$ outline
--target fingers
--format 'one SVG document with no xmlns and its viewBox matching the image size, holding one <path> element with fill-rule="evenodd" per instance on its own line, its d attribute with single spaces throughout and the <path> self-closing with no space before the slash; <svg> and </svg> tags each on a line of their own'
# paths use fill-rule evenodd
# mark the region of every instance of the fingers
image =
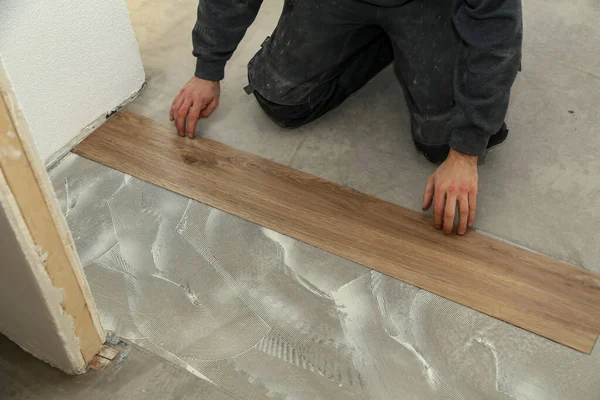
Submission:
<svg viewBox="0 0 600 400">
<path fill-rule="evenodd" d="M 475 218 L 476 199 L 478 186 L 478 173 L 475 157 L 458 153 L 451 150 L 450 154 L 429 179 L 424 193 L 423 204 L 424 209 L 430 207 L 433 195 L 434 213 L 434 225 L 436 229 L 443 229 L 445 234 L 450 234 L 454 229 L 454 223 L 458 204 L 458 225 L 456 231 L 458 235 L 464 235 L 468 228 L 472 226 Z"/>
<path fill-rule="evenodd" d="M 205 118 L 208 117 L 214 112 L 218 105 L 218 99 L 214 99 L 208 103 L 205 108 L 201 111 L 200 116 L 201 118 Z"/>
<path fill-rule="evenodd" d="M 190 139 L 191 138 L 195 137 L 195 131 L 197 122 L 201 114 L 200 108 L 195 105 L 193 105 L 190 109 L 188 114 L 187 123 L 187 135 Z"/>
<path fill-rule="evenodd" d="M 456 206 L 457 198 L 455 193 L 448 191 L 446 197 L 443 219 L 443 230 L 446 235 L 452 233 L 454 225 L 454 221 L 456 210 Z"/>
<path fill-rule="evenodd" d="M 182 94 L 184 92 L 180 91 L 175 98 L 172 103 L 170 111 L 170 120 L 173 121 L 175 120 L 177 110 L 180 108 L 183 102 L 184 98 Z"/>
<path fill-rule="evenodd" d="M 187 121 L 187 137 L 191 138 L 195 137 L 195 132 L 196 126 L 198 119 L 202 118 L 206 118 L 210 116 L 218 106 L 218 100 L 211 100 L 208 104 L 200 103 L 199 107 L 195 104 L 190 108 Z"/>
<path fill-rule="evenodd" d="M 437 230 L 442 229 L 443 226 L 444 210 L 446 199 L 446 195 L 444 191 L 440 190 L 436 190 L 434 194 L 434 225 Z"/>
<path fill-rule="evenodd" d="M 186 99 L 181 106 L 177 109 L 176 114 L 176 124 L 177 130 L 180 136 L 185 136 L 185 123 L 189 110 L 192 105 L 192 100 Z"/>
<path fill-rule="evenodd" d="M 171 120 L 175 119 L 175 123 L 179 135 L 183 137 L 187 135 L 190 138 L 195 137 L 195 133 L 197 122 L 200 118 L 205 118 L 211 115 L 218 106 L 218 100 L 214 99 L 206 104 L 203 102 L 194 102 L 189 99 L 185 99 L 185 95 L 179 94 L 173 102 L 171 109 Z M 186 125 L 186 117 L 187 119 L 187 128 Z"/>
<path fill-rule="evenodd" d="M 218 105 L 218 101 L 220 93 L 220 85 L 218 81 L 209 81 L 197 77 L 193 77 L 176 96 L 172 103 L 170 111 L 170 118 L 175 124 L 179 135 L 183 137 L 187 136 L 193 138 L 195 134 L 197 123 L 200 118 L 205 118 L 212 114 Z"/>
<path fill-rule="evenodd" d="M 427 183 L 425 191 L 423 200 L 422 207 L 423 210 L 427 210 L 430 208 L 433 201 L 434 193 L 434 180 L 432 175 L 428 180 Z"/>
<path fill-rule="evenodd" d="M 468 198 L 469 206 L 469 211 L 468 224 L 467 222 L 468 227 L 472 227 L 475 219 L 476 209 L 476 207 L 477 191 L 473 190 L 474 191 L 469 192 Z"/>
<path fill-rule="evenodd" d="M 459 207 L 459 219 L 457 231 L 457 235 L 463 235 L 466 233 L 468 220 L 470 213 L 468 195 L 465 191 L 459 195 L 458 199 Z"/>
</svg>

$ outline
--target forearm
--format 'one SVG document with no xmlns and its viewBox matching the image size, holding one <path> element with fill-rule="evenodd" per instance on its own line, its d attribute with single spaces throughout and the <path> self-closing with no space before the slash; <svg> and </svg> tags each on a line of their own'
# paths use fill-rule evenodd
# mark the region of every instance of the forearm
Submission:
<svg viewBox="0 0 600 400">
<path fill-rule="evenodd" d="M 197 21 L 192 33 L 193 47 L 193 53 L 197 60 L 195 76 L 208 80 L 221 80 L 224 76 L 224 67 L 242 39 L 247 29 L 253 22 L 259 10 L 262 0 L 200 0 L 197 13 Z"/>
<path fill-rule="evenodd" d="M 461 40 L 454 78 L 456 104 L 453 117 L 453 127 L 450 146 L 456 151 L 477 156 L 484 154 L 490 136 L 496 133 L 502 125 L 507 111 L 511 87 L 514 81 L 520 65 L 522 38 L 522 13 L 520 0 L 456 0 L 454 10 L 454 23 Z"/>
</svg>

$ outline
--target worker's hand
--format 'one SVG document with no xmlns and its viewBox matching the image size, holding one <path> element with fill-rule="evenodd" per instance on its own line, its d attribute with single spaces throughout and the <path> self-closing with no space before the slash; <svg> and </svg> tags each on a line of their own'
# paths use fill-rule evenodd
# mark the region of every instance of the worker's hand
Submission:
<svg viewBox="0 0 600 400">
<path fill-rule="evenodd" d="M 464 235 L 468 227 L 472 227 L 475 217 L 478 182 L 477 157 L 450 150 L 448 157 L 428 179 L 422 206 L 423 210 L 428 210 L 433 202 L 434 208 L 434 225 L 436 229 L 442 229 L 447 234 L 451 233 L 453 229 L 456 210 L 458 201 L 459 215 L 457 234 Z"/>
<path fill-rule="evenodd" d="M 187 136 L 191 138 L 195 137 L 195 130 L 198 119 L 209 117 L 219 104 L 220 88 L 220 81 L 209 81 L 194 76 L 180 91 L 173 101 L 170 111 L 170 120 L 175 122 L 179 135 L 183 137 Z M 186 116 L 187 118 L 187 129 L 186 126 Z"/>
</svg>

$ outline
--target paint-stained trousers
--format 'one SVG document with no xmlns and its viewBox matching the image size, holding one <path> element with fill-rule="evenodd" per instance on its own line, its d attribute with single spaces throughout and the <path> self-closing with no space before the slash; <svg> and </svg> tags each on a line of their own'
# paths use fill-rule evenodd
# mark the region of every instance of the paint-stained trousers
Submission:
<svg viewBox="0 0 600 400">
<path fill-rule="evenodd" d="M 442 162 L 448 151 L 451 115 L 454 103 L 453 77 L 459 42 L 452 20 L 452 1 L 427 0 L 413 1 L 394 7 L 383 7 L 355 1 L 337 1 L 304 0 L 300 1 L 286 1 L 282 15 L 272 36 L 267 38 L 248 66 L 250 86 L 262 108 L 279 126 L 291 128 L 297 127 L 312 121 L 341 104 L 349 95 L 358 90 L 385 67 L 393 62 L 396 74 L 403 87 L 411 115 L 413 139 L 419 150 L 432 153 L 431 161 Z M 503 137 L 493 136 L 489 144 L 507 136 L 501 131 Z"/>
</svg>

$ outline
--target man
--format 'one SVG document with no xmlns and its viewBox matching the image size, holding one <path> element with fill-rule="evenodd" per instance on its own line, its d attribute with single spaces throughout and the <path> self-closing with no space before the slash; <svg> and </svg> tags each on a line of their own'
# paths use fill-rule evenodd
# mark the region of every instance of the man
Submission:
<svg viewBox="0 0 600 400">
<path fill-rule="evenodd" d="M 520 65 L 522 34 L 521 0 L 286 0 L 277 27 L 248 65 L 249 93 L 253 93 L 260 105 L 275 123 L 283 127 L 294 128 L 312 121 L 336 107 L 393 61 L 396 74 L 403 86 L 411 115 L 412 135 L 416 148 L 432 162 L 441 164 L 427 181 L 422 209 L 434 208 L 434 226 L 446 233 L 452 233 L 457 207 L 459 211 L 457 233 L 462 236 L 474 222 L 478 182 L 477 159 L 485 154 L 488 148 L 503 142 L 508 133 L 504 121 L 511 88 Z M 193 31 L 194 54 L 197 58 L 195 75 L 176 96 L 171 107 L 171 115 L 181 136 L 194 137 L 197 120 L 210 116 L 219 104 L 220 81 L 224 76 L 224 67 L 256 16 L 262 0 L 200 0 L 197 22 Z"/>
</svg>

